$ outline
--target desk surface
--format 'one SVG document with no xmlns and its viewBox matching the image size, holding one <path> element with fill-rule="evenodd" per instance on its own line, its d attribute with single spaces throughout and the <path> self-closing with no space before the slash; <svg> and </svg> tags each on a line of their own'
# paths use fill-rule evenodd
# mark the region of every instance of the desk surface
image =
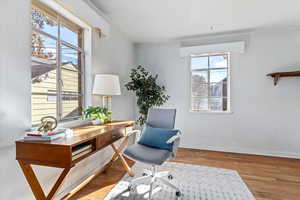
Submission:
<svg viewBox="0 0 300 200">
<path fill-rule="evenodd" d="M 94 138 L 104 133 L 110 132 L 123 127 L 133 126 L 134 125 L 134 121 L 114 121 L 112 122 L 100 125 L 86 125 L 73 128 L 72 127 L 73 133 L 65 137 L 48 142 L 25 141 L 22 139 L 15 142 L 17 143 L 27 143 L 51 145 L 73 146 L 75 146 L 78 144 Z"/>
<path fill-rule="evenodd" d="M 86 157 L 110 145 L 119 139 L 127 135 L 127 132 L 130 132 L 127 127 L 131 127 L 134 125 L 134 121 L 113 121 L 115 122 L 108 123 L 101 125 L 87 125 L 78 127 L 73 129 L 73 134 L 48 142 L 27 141 L 21 140 L 16 141 L 16 159 L 25 161 L 34 164 L 58 167 L 73 166 L 80 161 Z M 73 152 L 76 147 L 83 144 L 88 144 L 92 145 L 92 151 L 84 156 L 77 159 L 74 158 Z"/>
</svg>

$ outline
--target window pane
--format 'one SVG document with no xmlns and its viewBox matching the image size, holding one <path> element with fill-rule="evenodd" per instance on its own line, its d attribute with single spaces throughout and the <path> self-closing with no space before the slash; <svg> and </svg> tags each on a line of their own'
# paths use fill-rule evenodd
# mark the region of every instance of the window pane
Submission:
<svg viewBox="0 0 300 200">
<path fill-rule="evenodd" d="M 62 54 L 61 58 L 62 58 L 61 76 L 63 83 L 62 87 L 62 91 L 70 91 L 78 93 L 82 92 L 81 91 L 81 72 L 80 68 L 81 62 L 81 56 L 80 52 L 64 46 L 62 46 Z"/>
<path fill-rule="evenodd" d="M 78 46 L 78 33 L 73 31 L 65 26 L 63 25 L 61 25 L 60 30 L 60 34 L 61 40 L 62 40 L 71 44 L 75 46 Z"/>
<path fill-rule="evenodd" d="M 218 56 L 210 56 L 209 58 L 210 68 L 227 68 L 227 55 L 222 55 Z"/>
<path fill-rule="evenodd" d="M 58 36 L 58 26 L 56 21 L 52 18 L 48 16 L 42 11 L 36 8 L 32 8 L 31 17 L 31 19 L 32 27 L 43 31 L 47 33 L 56 37 Z"/>
<path fill-rule="evenodd" d="M 80 116 L 81 114 L 81 104 L 82 106 L 81 99 L 82 99 L 80 95 L 79 97 L 79 94 L 70 92 L 63 92 L 62 97 L 62 118 L 63 120 L 66 119 Z"/>
<path fill-rule="evenodd" d="M 61 52 L 62 54 L 61 59 L 62 65 L 64 65 L 68 63 L 72 64 L 77 70 L 80 66 L 81 54 L 80 52 L 76 50 L 63 45 L 61 47 Z"/>
<path fill-rule="evenodd" d="M 191 68 L 192 70 L 197 69 L 207 69 L 208 67 L 208 57 L 194 57 L 196 58 L 192 58 L 191 61 Z"/>
<path fill-rule="evenodd" d="M 42 35 L 36 33 L 32 33 L 37 35 L 33 36 L 35 39 L 32 40 L 32 46 L 31 69 L 32 89 L 32 93 L 48 93 L 48 90 L 56 90 L 56 70 L 57 66 L 56 61 L 56 51 L 55 47 L 56 45 L 56 41 L 52 39 Z"/>
<path fill-rule="evenodd" d="M 207 80 L 208 72 L 206 71 L 202 71 L 200 72 L 193 72 L 192 75 L 192 96 L 198 96 L 207 97 L 208 95 L 208 84 Z"/>
<path fill-rule="evenodd" d="M 204 110 L 208 110 L 208 98 L 202 98 L 196 97 L 192 97 L 192 109 L 193 111 Z"/>
<path fill-rule="evenodd" d="M 81 114 L 82 97 L 80 96 L 81 90 L 81 72 L 80 68 L 81 64 L 81 53 L 78 51 L 63 45 L 61 49 L 62 49 L 62 53 L 61 58 L 62 62 L 61 71 L 61 77 L 63 82 L 62 89 L 62 119 L 67 119 L 80 116 Z"/>
<path fill-rule="evenodd" d="M 75 71 L 73 66 L 69 64 L 68 64 L 66 65 L 65 65 L 61 72 L 62 82 L 63 82 L 62 89 L 64 91 L 70 91 L 79 93 L 81 92 L 80 81 L 81 83 L 80 77 L 81 77 L 79 72 Z"/>
<path fill-rule="evenodd" d="M 227 111 L 227 98 L 210 98 L 209 100 L 210 110 L 213 111 Z"/>
<path fill-rule="evenodd" d="M 192 85 L 192 96 L 195 97 L 208 97 L 208 84 L 196 84 Z"/>
<path fill-rule="evenodd" d="M 213 55 L 205 57 L 191 58 L 192 79 L 191 80 L 192 99 L 191 106 L 193 110 L 198 111 L 228 111 L 229 100 L 228 91 L 228 54 L 220 55 Z"/>
<path fill-rule="evenodd" d="M 50 38 L 40 34 L 33 32 L 32 35 L 32 39 L 31 74 L 32 82 L 31 86 L 32 96 L 32 124 L 39 124 L 42 117 L 47 116 L 52 116 L 56 117 L 56 101 L 57 95 L 56 91 L 57 87 L 56 80 L 56 71 L 57 67 L 56 60 L 56 41 Z"/>
<path fill-rule="evenodd" d="M 219 69 L 221 70 L 217 69 L 219 70 L 210 70 L 210 82 L 213 83 L 218 83 L 222 81 L 227 81 L 227 69 Z"/>
<path fill-rule="evenodd" d="M 32 97 L 32 124 L 40 124 L 40 119 L 43 117 L 47 116 L 51 116 L 56 117 L 56 98 L 55 94 L 49 94 L 51 95 L 46 94 L 44 95 L 40 95 L 32 94 L 31 99 Z M 54 100 L 49 99 L 49 96 L 55 97 L 55 99 Z"/>
<path fill-rule="evenodd" d="M 208 83 L 208 71 L 200 71 L 198 72 L 192 72 L 192 83 L 195 84 L 201 84 Z"/>
<path fill-rule="evenodd" d="M 53 39 L 42 34 L 40 34 L 36 32 L 32 32 L 32 56 L 33 56 L 54 62 L 56 61 L 56 44 L 57 44 L 56 40 Z"/>
<path fill-rule="evenodd" d="M 225 81 L 220 81 L 222 82 L 211 84 L 210 87 L 210 96 L 215 97 L 227 97 L 227 82 Z"/>
</svg>

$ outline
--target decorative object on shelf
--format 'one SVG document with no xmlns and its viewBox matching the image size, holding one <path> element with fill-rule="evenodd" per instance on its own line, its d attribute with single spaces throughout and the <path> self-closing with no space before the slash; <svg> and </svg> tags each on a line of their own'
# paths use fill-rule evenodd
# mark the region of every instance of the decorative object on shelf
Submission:
<svg viewBox="0 0 300 200">
<path fill-rule="evenodd" d="M 98 95 L 103 95 L 103 106 L 106 107 L 111 113 L 112 107 L 111 99 L 113 95 L 121 95 L 120 85 L 119 81 L 119 77 L 117 75 L 107 74 L 97 74 L 95 77 L 93 89 L 93 94 Z"/>
<path fill-rule="evenodd" d="M 46 117 L 42 117 L 41 120 L 41 124 L 37 130 L 40 132 L 48 132 L 54 130 L 57 126 L 57 121 L 55 117 L 51 116 L 44 116 Z"/>
<path fill-rule="evenodd" d="M 278 82 L 281 77 L 300 77 L 300 71 L 292 71 L 288 72 L 280 72 L 270 73 L 266 75 L 269 76 L 273 78 L 274 80 L 274 85 L 276 86 Z"/>
<path fill-rule="evenodd" d="M 149 108 L 156 106 L 160 106 L 164 104 L 169 98 L 169 96 L 165 94 L 166 90 L 164 86 L 161 86 L 157 84 L 158 75 L 153 76 L 148 72 L 141 66 L 136 67 L 138 68 L 133 68 L 131 71 L 130 76 L 131 80 L 124 86 L 130 91 L 134 91 L 137 97 L 137 107 L 138 105 L 140 115 L 137 121 L 141 125 L 143 125 L 146 121 Z"/>
<path fill-rule="evenodd" d="M 84 112 L 83 119 L 87 119 L 91 118 L 92 120 L 93 125 L 97 125 L 105 123 L 111 121 L 111 112 L 107 110 L 109 109 L 105 107 L 101 107 L 97 106 L 98 107 L 89 106 Z"/>
</svg>

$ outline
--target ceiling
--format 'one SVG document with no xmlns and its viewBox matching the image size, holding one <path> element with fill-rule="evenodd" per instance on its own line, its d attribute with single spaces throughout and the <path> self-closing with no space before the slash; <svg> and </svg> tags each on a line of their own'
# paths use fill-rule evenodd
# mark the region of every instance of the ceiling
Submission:
<svg viewBox="0 0 300 200">
<path fill-rule="evenodd" d="M 300 0 L 147 0 L 91 0 L 95 5 L 111 19 L 112 23 L 116 25 L 135 42 L 152 42 L 170 40 L 185 37 L 218 33 L 225 32 L 239 31 L 247 29 L 288 27 L 300 25 Z"/>
</svg>

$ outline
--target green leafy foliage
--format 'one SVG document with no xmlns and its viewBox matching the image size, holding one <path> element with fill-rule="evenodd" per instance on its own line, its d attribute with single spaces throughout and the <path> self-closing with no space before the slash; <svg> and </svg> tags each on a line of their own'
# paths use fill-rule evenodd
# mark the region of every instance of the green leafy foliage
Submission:
<svg viewBox="0 0 300 200">
<path fill-rule="evenodd" d="M 52 20 L 44 14 L 44 13 L 37 9 L 33 8 L 32 7 L 31 16 L 31 22 L 33 27 L 35 28 L 39 28 L 43 29 L 45 26 L 46 25 L 55 26 L 56 24 L 57 23 L 53 20 Z"/>
<path fill-rule="evenodd" d="M 98 107 L 89 106 L 85 111 L 84 109 L 83 119 L 87 119 L 91 118 L 93 120 L 102 119 L 104 122 L 112 120 L 111 119 L 111 114 L 106 107 L 102 107 L 96 106 Z"/>
<path fill-rule="evenodd" d="M 158 75 L 153 76 L 148 72 L 141 66 L 137 66 L 139 67 L 132 69 L 130 75 L 131 81 L 130 81 L 124 86 L 128 89 L 127 90 L 135 92 L 135 93 L 137 97 L 137 105 L 139 110 L 140 116 L 138 119 L 138 124 L 143 125 L 146 121 L 149 108 L 156 106 L 160 106 L 164 104 L 169 98 L 169 96 L 165 94 L 166 90 L 164 86 L 157 85 L 157 81 Z"/>
</svg>

